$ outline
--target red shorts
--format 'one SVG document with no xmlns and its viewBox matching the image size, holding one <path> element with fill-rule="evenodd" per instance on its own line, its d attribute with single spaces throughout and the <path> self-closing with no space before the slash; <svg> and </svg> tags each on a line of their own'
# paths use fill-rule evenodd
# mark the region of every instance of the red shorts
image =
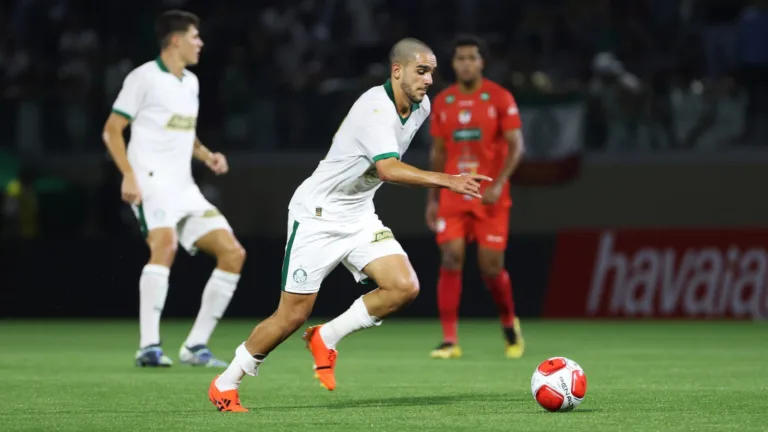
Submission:
<svg viewBox="0 0 768 432">
<path fill-rule="evenodd" d="M 437 229 L 437 243 L 442 244 L 452 240 L 463 239 L 468 242 L 476 241 L 480 247 L 502 251 L 506 249 L 509 230 L 510 207 L 494 205 L 495 206 L 484 206 L 475 210 L 464 210 L 458 211 L 441 207 L 438 212 Z"/>
</svg>

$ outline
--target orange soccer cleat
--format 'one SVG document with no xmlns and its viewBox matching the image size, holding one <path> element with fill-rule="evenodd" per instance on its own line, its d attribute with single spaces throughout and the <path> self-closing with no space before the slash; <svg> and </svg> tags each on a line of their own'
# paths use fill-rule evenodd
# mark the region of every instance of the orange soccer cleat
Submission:
<svg viewBox="0 0 768 432">
<path fill-rule="evenodd" d="M 335 389 L 336 383 L 334 371 L 337 355 L 337 350 L 327 348 L 319 333 L 320 326 L 311 326 L 305 332 L 303 338 L 307 342 L 307 347 L 312 354 L 314 361 L 313 367 L 315 372 L 315 376 L 320 382 L 323 387 L 330 391 Z"/>
<path fill-rule="evenodd" d="M 208 393 L 209 399 L 220 412 L 248 412 L 248 410 L 241 405 L 238 392 L 236 389 L 224 391 L 219 390 L 216 385 L 217 377 L 211 382 Z"/>
</svg>

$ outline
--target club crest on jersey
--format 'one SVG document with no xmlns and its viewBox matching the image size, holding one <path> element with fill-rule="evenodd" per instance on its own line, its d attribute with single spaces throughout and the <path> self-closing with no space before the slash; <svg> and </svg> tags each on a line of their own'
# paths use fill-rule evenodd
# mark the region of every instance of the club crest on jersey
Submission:
<svg viewBox="0 0 768 432">
<path fill-rule="evenodd" d="M 195 129 L 196 125 L 197 117 L 191 116 L 185 116 L 174 114 L 169 120 L 165 126 L 165 129 L 171 130 L 182 131 L 190 131 Z"/>
<path fill-rule="evenodd" d="M 391 239 L 394 239 L 394 236 L 391 230 L 381 230 L 374 233 L 374 238 L 372 242 L 373 243 L 379 242 Z"/>
<path fill-rule="evenodd" d="M 464 124 L 468 124 L 471 120 L 472 116 L 471 111 L 466 109 L 463 109 L 459 111 L 458 118 L 459 123 Z"/>
</svg>

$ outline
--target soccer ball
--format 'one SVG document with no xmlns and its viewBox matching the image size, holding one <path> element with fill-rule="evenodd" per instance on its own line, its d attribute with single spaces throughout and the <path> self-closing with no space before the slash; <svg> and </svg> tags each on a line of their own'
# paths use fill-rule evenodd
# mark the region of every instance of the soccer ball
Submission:
<svg viewBox="0 0 768 432">
<path fill-rule="evenodd" d="M 587 381 L 584 371 L 576 362 L 564 357 L 553 357 L 541 363 L 534 372 L 531 381 L 531 389 L 534 398 L 540 406 L 551 412 L 565 412 L 573 410 L 583 401 L 587 388 Z"/>
</svg>

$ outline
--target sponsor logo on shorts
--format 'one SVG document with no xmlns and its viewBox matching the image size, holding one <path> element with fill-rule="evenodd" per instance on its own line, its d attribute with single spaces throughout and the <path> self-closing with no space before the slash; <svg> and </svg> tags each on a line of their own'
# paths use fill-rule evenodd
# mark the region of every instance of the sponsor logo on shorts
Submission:
<svg viewBox="0 0 768 432">
<path fill-rule="evenodd" d="M 391 230 L 381 230 L 374 233 L 374 240 L 371 242 L 374 243 L 384 241 L 390 239 L 394 239 L 394 236 Z"/>
<path fill-rule="evenodd" d="M 304 284 L 307 280 L 307 272 L 300 268 L 294 271 L 292 277 L 295 283 L 300 285 Z"/>
<path fill-rule="evenodd" d="M 208 209 L 210 210 L 206 210 L 203 214 L 202 217 L 205 218 L 215 217 L 221 215 L 220 211 L 217 209 Z"/>
<path fill-rule="evenodd" d="M 501 243 L 504 241 L 504 237 L 496 235 L 487 235 L 486 240 L 493 243 Z"/>
</svg>

